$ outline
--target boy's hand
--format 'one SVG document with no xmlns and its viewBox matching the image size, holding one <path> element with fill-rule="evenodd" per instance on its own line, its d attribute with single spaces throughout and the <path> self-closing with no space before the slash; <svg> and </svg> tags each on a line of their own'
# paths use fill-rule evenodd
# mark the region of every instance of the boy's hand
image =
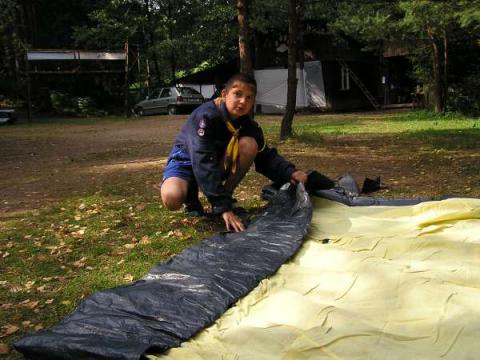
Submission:
<svg viewBox="0 0 480 360">
<path fill-rule="evenodd" d="M 297 170 L 291 174 L 291 183 L 294 184 L 303 183 L 304 185 L 307 183 L 308 179 L 308 177 L 306 173 L 301 170 Z"/>
<path fill-rule="evenodd" d="M 222 217 L 225 223 L 227 231 L 231 231 L 232 230 L 236 232 L 240 232 L 244 230 L 245 230 L 245 228 L 243 224 L 239 218 L 232 212 L 234 211 L 227 211 L 222 214 Z"/>
</svg>

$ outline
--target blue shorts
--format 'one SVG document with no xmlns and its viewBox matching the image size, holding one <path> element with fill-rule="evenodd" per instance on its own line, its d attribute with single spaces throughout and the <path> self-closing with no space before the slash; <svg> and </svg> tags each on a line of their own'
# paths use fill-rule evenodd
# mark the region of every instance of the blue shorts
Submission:
<svg viewBox="0 0 480 360">
<path fill-rule="evenodd" d="M 171 177 L 178 177 L 183 179 L 190 183 L 196 182 L 195 181 L 192 165 L 192 163 L 187 152 L 182 148 L 175 145 L 172 149 L 170 153 L 168 161 L 164 171 L 163 177 L 163 181 Z"/>
</svg>

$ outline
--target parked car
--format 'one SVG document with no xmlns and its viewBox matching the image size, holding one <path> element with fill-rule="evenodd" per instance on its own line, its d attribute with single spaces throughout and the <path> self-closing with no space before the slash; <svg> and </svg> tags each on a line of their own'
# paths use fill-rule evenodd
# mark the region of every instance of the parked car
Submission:
<svg viewBox="0 0 480 360">
<path fill-rule="evenodd" d="M 135 105 L 134 110 L 137 115 L 142 116 L 152 114 L 165 113 L 172 115 L 176 114 L 184 110 L 192 111 L 192 110 L 200 105 L 204 102 L 204 97 L 199 92 L 192 88 L 188 87 L 166 87 L 161 89 L 152 97 L 144 100 Z"/>
<path fill-rule="evenodd" d="M 14 109 L 0 109 L 0 124 L 13 124 L 17 119 L 16 113 Z"/>
</svg>

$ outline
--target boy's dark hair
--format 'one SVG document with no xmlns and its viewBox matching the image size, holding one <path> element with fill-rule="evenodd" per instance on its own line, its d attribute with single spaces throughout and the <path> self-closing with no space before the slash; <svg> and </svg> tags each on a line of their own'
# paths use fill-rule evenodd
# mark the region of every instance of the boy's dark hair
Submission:
<svg viewBox="0 0 480 360">
<path fill-rule="evenodd" d="M 233 85 L 235 81 L 237 81 L 245 83 L 253 87 L 256 94 L 257 87 L 257 83 L 254 77 L 251 75 L 243 73 L 237 73 L 230 77 L 225 86 L 225 89 L 228 91 Z"/>
</svg>

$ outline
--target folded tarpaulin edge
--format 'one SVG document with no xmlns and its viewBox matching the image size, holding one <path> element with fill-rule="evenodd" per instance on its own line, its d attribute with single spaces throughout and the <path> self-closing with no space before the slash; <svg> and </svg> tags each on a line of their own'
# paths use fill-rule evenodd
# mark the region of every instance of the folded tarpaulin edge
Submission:
<svg viewBox="0 0 480 360">
<path fill-rule="evenodd" d="M 350 206 L 406 206 L 415 205 L 429 201 L 438 201 L 450 198 L 457 197 L 459 196 L 450 196 L 446 195 L 438 198 L 431 197 L 427 198 L 399 199 L 390 199 L 368 196 L 355 196 L 349 194 L 341 188 L 332 188 L 334 189 L 322 190 L 317 190 L 311 193 L 316 196 L 344 204 Z"/>
<path fill-rule="evenodd" d="M 272 274 L 299 249 L 308 230 L 312 216 L 312 205 L 303 185 L 294 187 L 287 184 L 272 199 L 266 209 L 243 233 L 218 234 L 184 251 L 165 262 L 156 266 L 140 280 L 131 284 L 95 293 L 83 301 L 76 310 L 52 328 L 29 335 L 15 342 L 14 347 L 29 358 L 38 359 L 110 359 L 137 360 L 149 349 L 163 351 L 179 345 L 213 322 L 240 298 L 257 286 L 260 281 Z"/>
</svg>

